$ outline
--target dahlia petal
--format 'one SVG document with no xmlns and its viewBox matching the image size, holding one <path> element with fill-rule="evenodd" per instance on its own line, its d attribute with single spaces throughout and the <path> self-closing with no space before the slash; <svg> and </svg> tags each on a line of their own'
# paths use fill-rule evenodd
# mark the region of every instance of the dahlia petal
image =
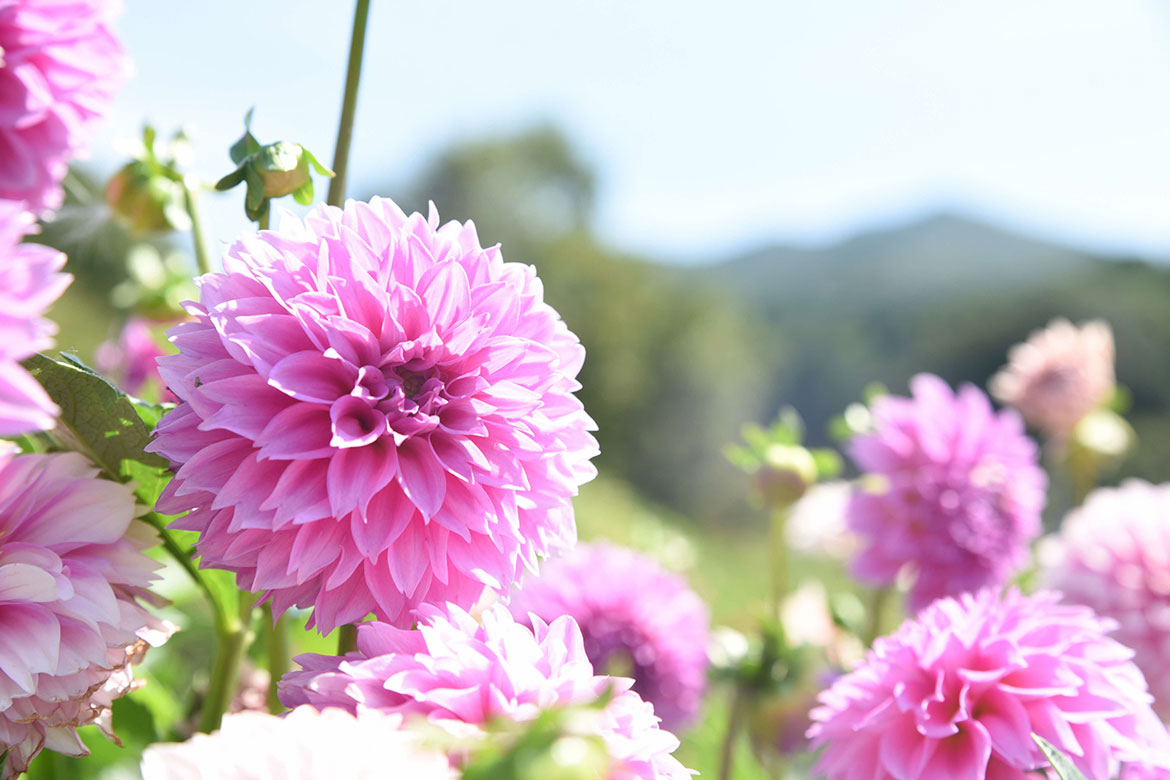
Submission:
<svg viewBox="0 0 1170 780">
<path fill-rule="evenodd" d="M 268 374 L 267 383 L 297 400 L 330 404 L 339 398 L 346 396 L 354 385 L 353 369 L 340 359 L 326 357 L 319 351 L 294 352 L 279 360 Z"/>
</svg>

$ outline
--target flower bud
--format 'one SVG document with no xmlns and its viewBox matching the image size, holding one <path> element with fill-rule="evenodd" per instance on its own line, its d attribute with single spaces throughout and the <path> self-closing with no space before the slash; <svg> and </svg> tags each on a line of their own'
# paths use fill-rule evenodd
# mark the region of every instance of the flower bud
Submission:
<svg viewBox="0 0 1170 780">
<path fill-rule="evenodd" d="M 764 451 L 761 465 L 756 477 L 757 487 L 767 506 L 774 508 L 786 508 L 802 497 L 811 485 L 816 483 L 818 476 L 817 464 L 813 454 L 803 447 L 780 444 L 772 444 Z"/>
</svg>

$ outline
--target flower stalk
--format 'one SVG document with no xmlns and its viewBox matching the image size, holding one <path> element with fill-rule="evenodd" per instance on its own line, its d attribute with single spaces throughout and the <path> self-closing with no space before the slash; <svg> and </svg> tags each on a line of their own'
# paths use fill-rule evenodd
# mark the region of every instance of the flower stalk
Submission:
<svg viewBox="0 0 1170 780">
<path fill-rule="evenodd" d="M 361 71 L 370 4 L 369 0 L 357 0 L 355 11 L 343 100 L 332 167 L 336 175 L 330 182 L 327 198 L 327 203 L 334 206 L 342 206 L 345 196 L 347 169 L 357 102 L 357 97 Z"/>
<path fill-rule="evenodd" d="M 222 625 L 217 625 L 218 640 L 216 657 L 208 691 L 200 715 L 199 732 L 211 733 L 220 727 L 224 713 L 228 710 L 237 688 L 241 663 L 252 638 L 253 595 L 241 590 L 238 594 L 238 611 L 229 615 Z"/>
</svg>

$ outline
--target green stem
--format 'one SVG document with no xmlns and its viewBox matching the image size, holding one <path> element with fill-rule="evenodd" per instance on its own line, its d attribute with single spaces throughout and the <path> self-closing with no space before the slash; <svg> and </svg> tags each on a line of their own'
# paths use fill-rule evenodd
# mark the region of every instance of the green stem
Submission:
<svg viewBox="0 0 1170 780">
<path fill-rule="evenodd" d="M 184 176 L 180 180 L 184 195 L 185 208 L 191 222 L 191 232 L 197 266 L 201 275 L 213 272 L 207 250 L 197 204 L 197 196 L 196 189 L 189 183 L 188 178 Z"/>
<path fill-rule="evenodd" d="M 873 591 L 871 597 L 867 618 L 865 634 L 862 638 L 867 647 L 871 647 L 876 639 L 880 635 L 884 621 L 884 615 L 889 599 L 891 588 L 885 587 Z"/>
<path fill-rule="evenodd" d="M 335 173 L 328 190 L 327 203 L 336 206 L 342 206 L 345 196 L 347 166 L 352 136 L 370 4 L 369 0 L 357 0 L 354 17 L 352 34 L 342 107 L 332 168 Z"/>
<path fill-rule="evenodd" d="M 772 617 L 779 619 L 781 606 L 788 589 L 788 555 L 786 535 L 786 527 L 789 514 L 789 507 L 774 509 L 771 515 L 770 540 L 771 548 L 771 601 Z"/>
<path fill-rule="evenodd" d="M 171 535 L 162 517 L 156 513 L 152 512 L 144 516 L 144 520 L 159 531 L 160 537 L 164 548 L 185 571 L 193 581 L 203 592 L 212 608 L 216 624 L 217 630 L 224 624 L 224 616 L 210 587 L 193 561 L 189 551 L 182 548 Z"/>
<path fill-rule="evenodd" d="M 353 624 L 344 624 L 338 630 L 338 655 L 344 655 L 349 652 L 357 650 L 357 626 Z"/>
<path fill-rule="evenodd" d="M 741 728 L 747 713 L 748 697 L 740 685 L 735 685 L 732 695 L 730 712 L 726 731 L 720 749 L 719 780 L 731 780 L 734 761 L 735 750 Z"/>
<path fill-rule="evenodd" d="M 279 699 L 278 692 L 278 683 L 285 673 L 289 671 L 289 636 L 287 622 L 283 616 L 274 621 L 270 604 L 265 604 L 262 619 L 267 630 L 266 642 L 268 669 L 270 677 L 267 699 L 270 714 L 280 714 L 286 709 Z"/>
<path fill-rule="evenodd" d="M 258 230 L 268 230 L 270 223 L 270 208 L 266 208 L 257 221 Z"/>
<path fill-rule="evenodd" d="M 239 592 L 238 613 L 230 618 L 218 635 L 217 652 L 209 687 L 201 712 L 199 730 L 204 733 L 211 733 L 220 727 L 224 713 L 228 710 L 236 692 L 242 660 L 252 637 L 252 608 L 253 596 L 245 592 Z"/>
</svg>

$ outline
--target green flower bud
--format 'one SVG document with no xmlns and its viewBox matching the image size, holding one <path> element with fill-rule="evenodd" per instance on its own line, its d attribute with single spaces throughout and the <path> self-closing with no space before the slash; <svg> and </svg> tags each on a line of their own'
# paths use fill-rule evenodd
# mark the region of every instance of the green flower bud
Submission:
<svg viewBox="0 0 1170 780">
<path fill-rule="evenodd" d="M 770 444 L 764 452 L 760 468 L 756 475 L 756 485 L 766 504 L 773 508 L 784 508 L 791 505 L 805 494 L 809 487 L 816 483 L 818 476 L 817 462 L 812 453 L 804 447 L 780 444 Z"/>
</svg>

